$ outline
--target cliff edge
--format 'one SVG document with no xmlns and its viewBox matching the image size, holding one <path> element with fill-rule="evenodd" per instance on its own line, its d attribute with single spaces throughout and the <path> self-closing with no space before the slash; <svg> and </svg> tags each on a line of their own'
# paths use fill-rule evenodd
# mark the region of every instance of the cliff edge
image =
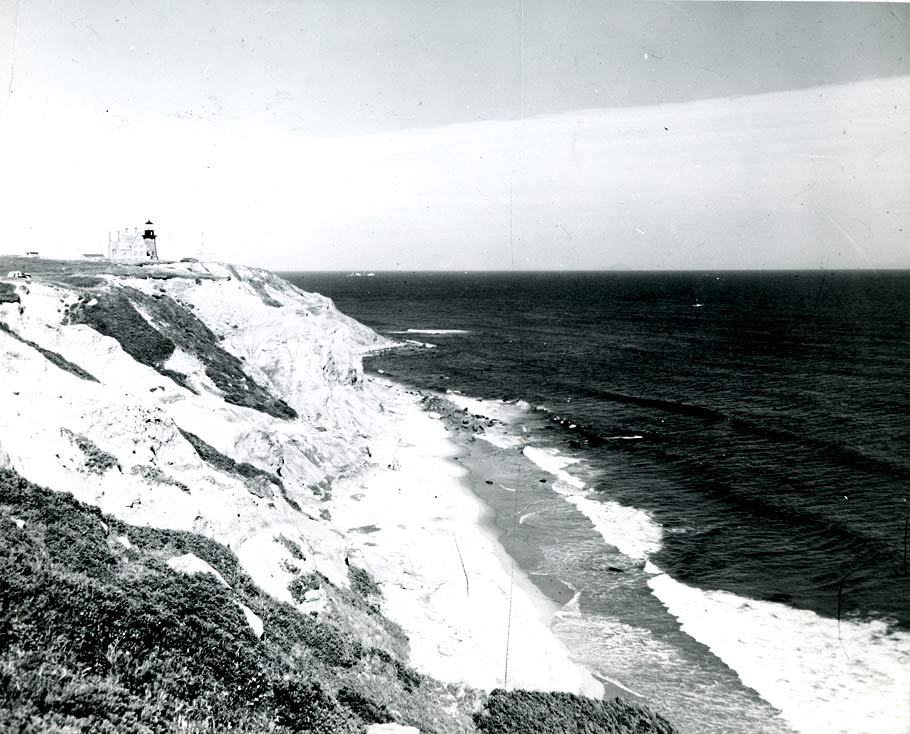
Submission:
<svg viewBox="0 0 910 734">
<path fill-rule="evenodd" d="M 390 429 L 388 388 L 364 378 L 360 357 L 368 350 L 392 346 L 387 340 L 337 311 L 329 299 L 301 291 L 269 272 L 221 264 L 192 262 L 133 267 L 34 261 L 32 278 L 0 282 L 0 710 L 13 731 L 353 731 L 489 732 L 523 731 L 546 710 L 557 712 L 564 731 L 672 731 L 666 721 L 632 704 L 588 700 L 572 695 L 477 689 L 471 680 L 439 680 L 431 661 L 414 669 L 403 593 L 383 593 L 383 563 L 364 556 L 368 543 L 350 543 L 350 527 L 332 520 L 333 492 L 376 468 L 393 469 L 381 439 Z"/>
</svg>

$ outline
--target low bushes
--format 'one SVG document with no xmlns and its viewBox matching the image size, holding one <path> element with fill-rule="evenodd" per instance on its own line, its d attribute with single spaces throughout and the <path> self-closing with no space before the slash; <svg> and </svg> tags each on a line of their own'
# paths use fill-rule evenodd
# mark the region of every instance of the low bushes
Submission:
<svg viewBox="0 0 910 734">
<path fill-rule="evenodd" d="M 249 490 L 258 496 L 263 496 L 261 487 L 256 484 L 264 480 L 278 487 L 282 497 L 295 511 L 302 512 L 300 505 L 290 496 L 283 482 L 278 476 L 257 467 L 247 462 L 238 462 L 227 455 L 223 454 L 194 434 L 178 428 L 186 440 L 191 444 L 202 459 L 218 470 L 234 475 L 243 480 L 247 485 Z"/>
<path fill-rule="evenodd" d="M 556 731 L 562 734 L 673 734 L 674 728 L 661 716 L 618 698 L 606 701 L 598 701 L 566 693 L 495 689 L 490 695 L 481 711 L 474 715 L 474 722 L 481 734 L 551 734 Z"/>
<path fill-rule="evenodd" d="M 84 435 L 76 433 L 66 428 L 61 428 L 61 434 L 69 439 L 84 455 L 84 469 L 90 473 L 102 475 L 108 470 L 116 468 L 123 471 L 116 457 L 102 449 Z"/>
<path fill-rule="evenodd" d="M 377 597 L 381 598 L 382 594 L 380 588 L 367 571 L 348 563 L 348 574 L 350 581 L 352 590 L 361 597 L 366 600 L 372 597 Z"/>
<path fill-rule="evenodd" d="M 136 465 L 131 468 L 131 473 L 137 475 L 150 482 L 157 484 L 168 486 L 173 486 L 188 494 L 191 492 L 187 485 L 169 476 L 157 467 L 149 465 Z"/>
<path fill-rule="evenodd" d="M 20 298 L 16 291 L 15 286 L 12 284 L 4 282 L 0 282 L 0 304 L 5 303 L 20 303 Z"/>
</svg>

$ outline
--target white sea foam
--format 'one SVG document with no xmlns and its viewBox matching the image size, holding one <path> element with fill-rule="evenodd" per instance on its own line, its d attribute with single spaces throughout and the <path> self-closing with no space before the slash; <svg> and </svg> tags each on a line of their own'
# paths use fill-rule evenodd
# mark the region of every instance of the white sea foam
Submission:
<svg viewBox="0 0 910 734">
<path fill-rule="evenodd" d="M 514 424 L 520 423 L 526 413 L 531 410 L 531 406 L 525 401 L 510 402 L 485 400 L 466 396 L 456 391 L 446 391 L 446 398 L 455 406 L 473 415 L 495 419 L 505 425 L 495 425 L 487 428 L 485 432 L 476 436 L 498 448 L 505 449 L 516 448 L 524 444 L 524 438 L 508 428 Z"/>
<path fill-rule="evenodd" d="M 601 499 L 587 489 L 577 470 L 581 460 L 554 450 L 525 445 L 523 453 L 535 466 L 557 478 L 552 488 L 586 516 L 606 542 L 630 558 L 644 562 L 650 589 L 680 623 L 683 631 L 706 646 L 767 702 L 783 713 L 773 723 L 761 709 L 748 710 L 747 722 L 762 722 L 763 729 L 779 731 L 783 721 L 801 733 L 818 732 L 906 732 L 910 716 L 910 634 L 887 632 L 884 622 L 841 622 L 840 641 L 836 621 L 777 603 L 755 601 L 723 591 L 705 591 L 684 585 L 667 575 L 648 558 L 660 549 L 664 531 L 647 512 Z M 580 658 L 591 662 L 609 659 L 600 647 L 589 655 L 583 652 L 583 641 L 590 634 L 589 625 L 605 621 L 580 614 L 573 599 L 557 617 L 554 628 Z M 453 402 L 472 413 L 514 420 L 525 406 L 449 395 Z M 523 444 L 522 438 L 505 432 L 481 437 L 503 449 Z M 651 641 L 641 640 L 643 658 L 672 654 L 650 649 Z M 627 639 L 634 631 L 621 624 L 611 633 Z M 612 436 L 613 440 L 641 440 L 641 434 Z M 519 518 L 519 525 L 535 514 L 527 511 Z M 737 700 L 736 708 L 752 706 L 751 702 Z M 610 669 L 622 669 L 618 662 Z"/>
<path fill-rule="evenodd" d="M 585 490 L 585 483 L 565 470 L 569 466 L 578 463 L 578 459 L 566 456 L 553 449 L 543 449 L 525 446 L 524 455 L 542 469 L 559 478 L 553 485 L 554 490 L 563 496 L 589 519 L 606 542 L 631 559 L 643 560 L 660 549 L 662 534 L 661 528 L 647 512 L 608 500 L 594 499 L 592 493 Z"/>
<path fill-rule="evenodd" d="M 680 621 L 682 630 L 706 646 L 738 674 L 741 680 L 782 712 L 783 717 L 798 731 L 808 734 L 818 732 L 906 734 L 910 717 L 910 635 L 904 632 L 888 633 L 884 622 L 841 622 L 777 603 L 752 600 L 724 591 L 705 591 L 682 584 L 650 564 L 646 571 L 660 573 L 648 579 L 648 585 L 672 615 Z"/>
<path fill-rule="evenodd" d="M 645 511 L 621 505 L 615 502 L 590 499 L 587 495 L 568 495 L 566 499 L 587 516 L 607 543 L 617 548 L 623 555 L 636 560 L 643 560 L 660 549 L 662 537 L 661 529 Z"/>
<path fill-rule="evenodd" d="M 566 456 L 553 449 L 542 449 L 537 447 L 527 446 L 523 450 L 524 455 L 542 470 L 553 475 L 566 484 L 578 490 L 584 489 L 585 485 L 584 481 L 566 472 L 565 468 L 579 462 L 579 459 Z"/>
<path fill-rule="evenodd" d="M 467 396 L 457 391 L 447 389 L 446 394 L 447 399 L 459 408 L 467 409 L 469 413 L 497 419 L 506 422 L 512 422 L 520 419 L 533 408 L 524 399 L 513 402 L 502 400 L 486 400 Z"/>
<path fill-rule="evenodd" d="M 525 445 L 523 455 L 557 480 L 552 488 L 586 516 L 606 542 L 630 558 L 643 561 L 652 592 L 679 621 L 684 632 L 705 645 L 740 677 L 741 681 L 782 713 L 780 719 L 768 720 L 768 713 L 745 699 L 734 702 L 737 710 L 742 706 L 748 726 L 761 722 L 762 730 L 780 731 L 783 724 L 807 734 L 818 732 L 906 732 L 910 710 L 910 634 L 887 632 L 884 622 L 842 622 L 839 641 L 836 621 L 777 603 L 755 601 L 722 591 L 703 591 L 683 584 L 668 576 L 648 558 L 660 549 L 664 531 L 647 512 L 602 499 L 587 489 L 578 459 L 551 449 Z M 585 654 L 583 642 L 590 634 L 589 626 L 604 619 L 579 614 L 573 599 L 557 617 L 554 628 L 580 658 L 590 662 L 612 660 L 600 647 Z M 453 402 L 472 413 L 514 420 L 525 407 L 450 395 Z M 503 449 L 523 444 L 523 438 L 506 432 L 482 437 Z M 673 653 L 652 648 L 648 638 L 640 640 L 644 660 Z M 634 631 L 621 624 L 611 632 L 626 640 Z M 616 440 L 641 440 L 640 434 L 612 436 Z M 525 512 L 518 523 L 527 521 L 534 512 Z M 622 669 L 619 662 L 606 666 L 613 671 Z M 614 673 L 613 682 L 628 688 L 620 679 Z"/>
<path fill-rule="evenodd" d="M 436 346 L 435 344 L 422 342 L 417 340 L 407 339 L 405 343 L 426 348 L 435 348 Z"/>
<path fill-rule="evenodd" d="M 414 334 L 437 335 L 462 335 L 472 333 L 468 330 L 450 329 L 416 329 L 410 328 L 405 330 L 391 331 L 386 333 L 395 334 Z"/>
<path fill-rule="evenodd" d="M 671 719 L 680 732 L 691 734 L 706 732 L 732 734 L 793 734 L 771 707 L 732 681 L 725 671 L 702 669 L 694 658 L 661 635 L 656 635 L 648 628 L 633 626 L 612 615 L 598 615 L 580 612 L 574 600 L 555 615 L 551 627 L 570 649 L 575 659 L 583 662 L 600 678 L 611 682 L 634 694 L 646 697 L 650 704 Z"/>
</svg>

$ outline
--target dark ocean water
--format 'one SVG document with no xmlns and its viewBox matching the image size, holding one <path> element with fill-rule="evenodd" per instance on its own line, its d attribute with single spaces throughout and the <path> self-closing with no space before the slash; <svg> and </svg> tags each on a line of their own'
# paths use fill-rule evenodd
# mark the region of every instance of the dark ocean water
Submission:
<svg viewBox="0 0 910 734">
<path fill-rule="evenodd" d="M 488 401 L 525 401 L 533 407 L 527 421 L 542 447 L 584 464 L 586 481 L 597 497 L 645 512 L 661 533 L 660 547 L 647 558 L 679 583 L 707 592 L 719 591 L 854 622 L 883 621 L 888 634 L 910 630 L 910 579 L 907 575 L 906 533 L 910 504 L 910 273 L 749 273 L 377 274 L 373 277 L 347 277 L 343 274 L 291 274 L 296 286 L 329 295 L 343 312 L 394 338 L 432 343 L 436 347 L 388 352 L 367 360 L 367 367 L 421 388 L 456 391 Z M 597 597 L 579 600 L 597 613 Z M 411 329 L 454 333 L 401 333 Z"/>
</svg>

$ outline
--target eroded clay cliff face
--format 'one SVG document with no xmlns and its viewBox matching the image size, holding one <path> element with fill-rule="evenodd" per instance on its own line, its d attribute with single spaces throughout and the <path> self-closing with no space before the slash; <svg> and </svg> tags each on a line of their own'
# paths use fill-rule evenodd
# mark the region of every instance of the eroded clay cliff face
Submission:
<svg viewBox="0 0 910 734">
<path fill-rule="evenodd" d="M 355 471 L 369 461 L 369 437 L 380 425 L 379 402 L 362 376 L 361 353 L 387 345 L 382 337 L 337 311 L 327 297 L 302 292 L 268 271 L 216 264 L 184 263 L 135 270 L 138 277 L 106 275 L 90 280 L 71 277 L 39 279 L 17 287 L 19 302 L 0 304 L 0 447 L 0 462 L 37 484 L 65 490 L 131 523 L 198 532 L 232 547 L 256 582 L 278 598 L 289 601 L 290 564 L 303 571 L 319 571 L 339 585 L 347 584 L 343 540 L 325 517 L 323 501 L 335 477 Z M 306 563 L 292 558 L 281 536 L 305 549 Z"/>
</svg>

